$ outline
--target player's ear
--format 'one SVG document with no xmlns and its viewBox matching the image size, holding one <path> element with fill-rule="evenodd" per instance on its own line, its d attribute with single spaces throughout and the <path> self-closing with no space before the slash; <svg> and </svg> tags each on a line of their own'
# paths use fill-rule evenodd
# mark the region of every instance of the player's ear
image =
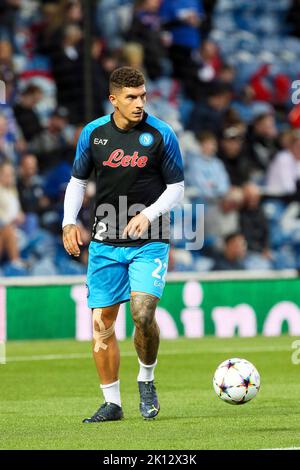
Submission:
<svg viewBox="0 0 300 470">
<path fill-rule="evenodd" d="M 109 96 L 109 100 L 114 107 L 116 107 L 118 102 L 117 95 L 115 94 L 110 94 Z"/>
</svg>

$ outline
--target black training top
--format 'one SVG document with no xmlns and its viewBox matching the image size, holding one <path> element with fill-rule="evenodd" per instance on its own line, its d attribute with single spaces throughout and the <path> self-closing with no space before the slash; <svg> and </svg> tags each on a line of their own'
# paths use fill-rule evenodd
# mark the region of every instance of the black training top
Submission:
<svg viewBox="0 0 300 470">
<path fill-rule="evenodd" d="M 112 114 L 101 117 L 87 124 L 82 131 L 77 146 L 75 161 L 73 165 L 72 176 L 79 179 L 88 179 L 93 169 L 95 169 L 96 179 L 95 220 L 92 235 L 93 240 L 120 246 L 132 246 L 141 245 L 150 241 L 160 241 L 169 242 L 169 214 L 162 215 L 157 221 L 153 221 L 147 233 L 139 239 L 122 238 L 123 229 L 131 218 L 145 208 L 153 204 L 166 189 L 166 185 L 184 180 L 182 159 L 176 135 L 170 126 L 156 117 L 144 113 L 142 121 L 127 132 L 116 126 Z"/>
</svg>

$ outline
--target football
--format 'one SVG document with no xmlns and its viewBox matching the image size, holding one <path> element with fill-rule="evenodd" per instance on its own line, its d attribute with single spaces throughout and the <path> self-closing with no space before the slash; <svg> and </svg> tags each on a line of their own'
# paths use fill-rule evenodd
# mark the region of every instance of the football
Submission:
<svg viewBox="0 0 300 470">
<path fill-rule="evenodd" d="M 245 404 L 254 398 L 257 394 L 260 388 L 260 376 L 255 366 L 247 360 L 240 358 L 234 358 L 223 361 L 216 369 L 213 379 L 213 386 L 216 393 L 220 399 L 230 404 L 237 405 Z"/>
</svg>

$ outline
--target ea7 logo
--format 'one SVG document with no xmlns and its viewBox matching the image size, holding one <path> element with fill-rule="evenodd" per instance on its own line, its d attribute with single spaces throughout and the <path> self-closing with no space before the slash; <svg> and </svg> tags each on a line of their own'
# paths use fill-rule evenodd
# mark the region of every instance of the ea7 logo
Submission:
<svg viewBox="0 0 300 470">
<path fill-rule="evenodd" d="M 104 139 L 94 138 L 94 144 L 97 145 L 106 145 L 108 141 L 108 139 Z"/>
</svg>

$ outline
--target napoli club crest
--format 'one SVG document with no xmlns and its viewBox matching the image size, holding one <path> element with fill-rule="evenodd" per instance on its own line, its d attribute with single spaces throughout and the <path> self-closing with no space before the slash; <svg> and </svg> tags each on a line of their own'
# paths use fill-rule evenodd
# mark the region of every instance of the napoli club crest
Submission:
<svg viewBox="0 0 300 470">
<path fill-rule="evenodd" d="M 151 146 L 154 140 L 154 138 L 152 134 L 150 133 L 142 133 L 139 138 L 139 141 L 141 145 L 147 147 Z"/>
</svg>

